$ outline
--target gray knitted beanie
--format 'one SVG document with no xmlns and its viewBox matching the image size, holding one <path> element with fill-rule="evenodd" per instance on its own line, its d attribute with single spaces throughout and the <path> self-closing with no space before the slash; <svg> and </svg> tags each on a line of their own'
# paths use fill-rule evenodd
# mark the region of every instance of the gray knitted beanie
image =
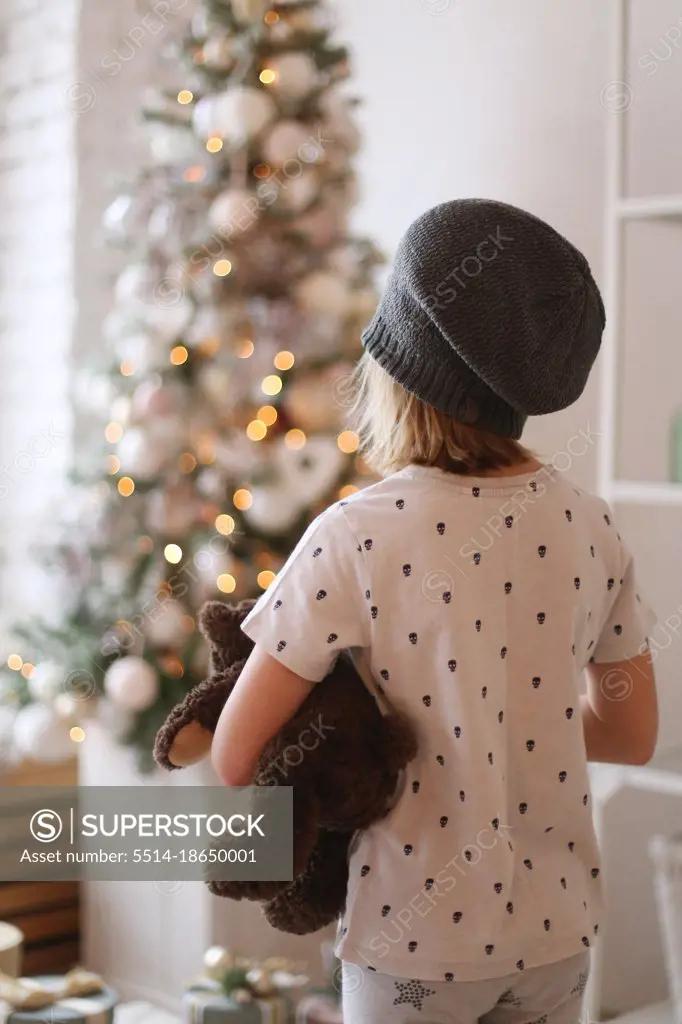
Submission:
<svg viewBox="0 0 682 1024">
<path fill-rule="evenodd" d="M 599 349 L 605 324 L 604 304 L 585 257 L 553 228 L 532 215 L 504 203 L 481 199 L 449 201 L 428 211 L 412 224 L 400 243 L 393 270 L 375 316 L 361 336 L 366 351 L 398 382 L 419 398 L 457 420 L 510 438 L 520 438 L 527 416 L 551 413 L 571 405 L 581 394 Z"/>
</svg>

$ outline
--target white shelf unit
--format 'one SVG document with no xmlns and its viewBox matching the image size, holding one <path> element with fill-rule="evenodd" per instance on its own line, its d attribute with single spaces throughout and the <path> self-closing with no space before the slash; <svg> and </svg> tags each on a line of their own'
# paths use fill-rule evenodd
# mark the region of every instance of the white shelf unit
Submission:
<svg viewBox="0 0 682 1024">
<path fill-rule="evenodd" d="M 682 222 L 682 195 L 627 196 L 627 147 L 628 113 L 608 113 L 606 165 L 607 169 L 605 204 L 605 301 L 609 316 L 603 343 L 601 367 L 600 424 L 602 439 L 598 464 L 598 488 L 603 497 L 613 505 L 624 504 L 657 507 L 682 507 L 682 484 L 622 480 L 617 477 L 619 405 L 619 344 L 623 337 L 626 230 L 629 222 L 670 220 Z M 593 772 L 597 829 L 599 833 L 605 804 L 624 787 L 682 797 L 682 748 L 660 752 L 646 767 L 595 766 Z M 611 7 L 611 82 L 627 82 L 632 0 L 609 0 Z M 593 969 L 586 1000 L 586 1019 L 592 1024 L 602 1021 L 601 1012 L 602 945 L 598 942 L 593 951 Z M 617 1024 L 679 1024 L 670 1002 L 645 1007 L 616 1018 Z"/>
</svg>

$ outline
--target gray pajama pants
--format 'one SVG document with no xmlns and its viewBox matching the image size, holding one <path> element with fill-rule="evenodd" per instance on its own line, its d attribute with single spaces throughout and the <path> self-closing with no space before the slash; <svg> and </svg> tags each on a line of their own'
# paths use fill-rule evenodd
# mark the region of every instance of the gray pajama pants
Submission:
<svg viewBox="0 0 682 1024">
<path fill-rule="evenodd" d="M 397 978 L 368 971 L 352 963 L 344 963 L 342 975 L 344 1024 L 579 1024 L 584 993 L 588 978 L 590 953 L 586 951 L 572 958 L 503 978 L 476 982 L 436 982 Z"/>
</svg>

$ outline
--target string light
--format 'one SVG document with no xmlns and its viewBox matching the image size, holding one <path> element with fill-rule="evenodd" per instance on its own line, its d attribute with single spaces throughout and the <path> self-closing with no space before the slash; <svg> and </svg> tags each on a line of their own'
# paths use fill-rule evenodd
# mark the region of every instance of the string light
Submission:
<svg viewBox="0 0 682 1024">
<path fill-rule="evenodd" d="M 272 583 L 276 577 L 276 574 L 270 570 L 264 570 L 259 573 L 257 577 L 258 585 L 265 591 Z"/>
<path fill-rule="evenodd" d="M 269 375 L 262 381 L 261 388 L 266 395 L 273 396 L 278 394 L 282 389 L 283 383 L 281 378 L 276 375 Z"/>
<path fill-rule="evenodd" d="M 179 366 L 184 364 L 187 360 L 189 355 L 188 350 L 184 345 L 177 345 L 170 351 L 170 362 L 174 365 Z"/>
<path fill-rule="evenodd" d="M 105 429 L 105 438 L 108 443 L 114 444 L 120 441 L 123 435 L 123 426 L 119 423 L 112 420 Z"/>
<path fill-rule="evenodd" d="M 183 174 L 183 179 L 189 183 L 198 183 L 202 181 L 206 174 L 206 169 L 200 165 L 194 165 L 187 168 Z"/>
<path fill-rule="evenodd" d="M 267 405 L 259 408 L 257 415 L 257 419 L 262 421 L 267 427 L 272 426 L 277 421 L 278 415 L 277 409 L 273 406 Z"/>
<path fill-rule="evenodd" d="M 220 514 L 215 521 L 215 528 L 222 536 L 228 536 L 235 530 L 235 520 L 228 514 Z"/>
<path fill-rule="evenodd" d="M 217 577 L 216 584 L 219 590 L 223 593 L 232 593 L 236 588 L 236 579 L 230 574 L 225 573 Z"/>
<path fill-rule="evenodd" d="M 14 671 L 21 671 L 23 664 L 23 659 L 19 655 L 15 654 L 11 654 L 7 659 L 7 663 L 9 668 Z"/>
<path fill-rule="evenodd" d="M 159 661 L 165 673 L 172 678 L 178 679 L 183 677 L 185 670 L 182 662 L 176 655 L 169 655 Z"/>
<path fill-rule="evenodd" d="M 359 438 L 357 434 L 349 429 L 341 433 L 337 439 L 337 444 L 340 450 L 346 454 L 350 454 L 356 451 L 359 446 Z"/>
<path fill-rule="evenodd" d="M 285 350 L 278 353 L 277 354 L 274 359 L 274 364 L 277 369 L 283 371 L 291 369 L 295 362 L 295 357 L 293 353 Z"/>
<path fill-rule="evenodd" d="M 111 455 L 107 457 L 108 471 L 110 475 L 116 475 L 119 471 L 121 467 L 121 463 L 119 458 L 115 455 Z"/>
<path fill-rule="evenodd" d="M 35 670 L 35 666 L 29 662 L 25 662 L 21 669 L 21 673 L 24 678 L 29 679 L 34 675 Z"/>
<path fill-rule="evenodd" d="M 258 419 L 256 419 L 249 423 L 246 429 L 246 433 L 250 440 L 257 441 L 263 440 L 267 433 L 267 427 L 265 423 Z"/>
<path fill-rule="evenodd" d="M 248 358 L 253 355 L 255 348 L 253 341 L 246 339 L 240 343 L 236 353 L 239 358 L 244 359 Z"/>
<path fill-rule="evenodd" d="M 280 21 L 280 16 L 278 12 L 274 10 L 270 10 L 265 14 L 264 19 L 265 25 L 272 26 L 276 24 Z"/>
<path fill-rule="evenodd" d="M 339 498 L 344 499 L 349 497 L 359 491 L 359 487 L 350 484 L 346 485 L 339 490 Z"/>
<path fill-rule="evenodd" d="M 232 263 L 227 259 L 220 259 L 214 264 L 213 271 L 214 275 L 218 277 L 226 277 L 232 272 Z"/>
<path fill-rule="evenodd" d="M 123 360 L 120 365 L 120 374 L 126 377 L 132 376 L 136 373 L 133 363 L 127 360 Z"/>
<path fill-rule="evenodd" d="M 135 489 L 135 484 L 132 478 L 125 476 L 118 481 L 117 487 L 120 494 L 124 497 L 128 497 L 132 495 Z"/>
<path fill-rule="evenodd" d="M 265 163 L 259 163 L 254 167 L 253 172 L 254 176 L 260 179 L 269 177 L 271 173 L 271 168 L 269 164 Z"/>
<path fill-rule="evenodd" d="M 272 69 L 267 68 L 260 72 L 259 78 L 261 82 L 266 85 L 272 84 L 276 80 L 277 76 L 276 72 Z"/>
<path fill-rule="evenodd" d="M 253 498 L 251 493 L 247 489 L 241 488 L 236 491 L 233 496 L 233 503 L 238 510 L 243 511 L 247 510 L 253 505 Z"/>
<path fill-rule="evenodd" d="M 73 742 L 77 743 L 81 743 L 85 740 L 86 736 L 85 731 L 80 727 L 76 726 L 70 729 L 70 737 Z"/>
<path fill-rule="evenodd" d="M 182 550 L 179 545 L 173 544 L 167 544 L 164 550 L 164 556 L 167 561 L 172 564 L 176 564 L 181 561 L 183 554 Z"/>
<path fill-rule="evenodd" d="M 299 450 L 304 447 L 307 439 L 305 434 L 302 430 L 295 428 L 286 432 L 284 440 L 287 447 L 292 450 Z"/>
<path fill-rule="evenodd" d="M 194 95 L 192 91 L 188 89 L 182 89 L 178 94 L 177 98 L 178 102 L 182 105 L 186 105 L 191 104 L 194 98 Z"/>
<path fill-rule="evenodd" d="M 138 539 L 137 546 L 139 551 L 144 554 L 151 554 L 154 548 L 154 543 L 152 537 L 145 535 Z"/>
<path fill-rule="evenodd" d="M 196 468 L 197 464 L 197 460 L 193 454 L 185 452 L 181 454 L 178 461 L 179 468 L 183 473 L 188 474 L 192 473 Z"/>
<path fill-rule="evenodd" d="M 181 621 L 183 630 L 189 634 L 195 631 L 196 624 L 194 619 L 191 615 L 185 614 L 187 615 L 183 615 Z"/>
<path fill-rule="evenodd" d="M 211 153 L 215 154 L 221 151 L 224 147 L 224 143 L 222 139 L 216 136 L 208 139 L 206 145 L 207 150 Z"/>
</svg>

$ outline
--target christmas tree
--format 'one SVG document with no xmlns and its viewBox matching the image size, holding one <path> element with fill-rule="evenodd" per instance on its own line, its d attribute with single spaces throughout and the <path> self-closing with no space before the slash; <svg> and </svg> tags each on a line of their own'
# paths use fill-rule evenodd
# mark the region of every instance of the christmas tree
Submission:
<svg viewBox="0 0 682 1024">
<path fill-rule="evenodd" d="M 377 305 L 371 277 L 381 258 L 372 243 L 349 235 L 348 216 L 357 196 L 351 161 L 360 141 L 351 115 L 356 101 L 347 96 L 348 52 L 334 43 L 328 10 L 322 0 L 210 0 L 197 4 L 181 44 L 184 72 L 173 91 L 157 90 L 144 105 L 150 156 L 138 179 L 116 198 L 104 216 L 108 237 L 125 248 L 125 266 L 116 284 L 114 309 L 104 326 L 98 364 L 78 374 L 75 399 L 99 419 L 92 446 L 80 452 L 73 513 L 51 558 L 60 578 L 61 598 L 57 615 L 21 626 L 1 684 L 0 747 L 47 761 L 69 756 L 95 712 L 150 765 L 154 735 L 168 711 L 206 671 L 204 644 L 196 629 L 196 612 L 207 598 L 256 596 L 268 587 L 307 524 L 324 507 L 367 482 L 354 433 L 344 429 L 343 418 L 361 328 Z"/>
</svg>

